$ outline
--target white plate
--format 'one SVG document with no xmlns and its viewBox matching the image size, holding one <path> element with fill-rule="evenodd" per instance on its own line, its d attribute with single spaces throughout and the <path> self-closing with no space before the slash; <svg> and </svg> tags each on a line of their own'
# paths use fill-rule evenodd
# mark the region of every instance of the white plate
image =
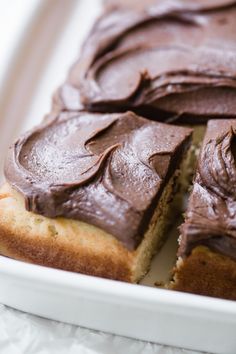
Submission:
<svg viewBox="0 0 236 354">
<path fill-rule="evenodd" d="M 224 354 L 236 354 L 236 302 L 222 300 L 158 289 L 153 287 L 155 280 L 165 280 L 173 264 L 175 256 L 177 232 L 171 232 L 170 239 L 153 262 L 151 270 L 139 286 L 77 274 L 24 263 L 0 256 L 0 302 L 18 309 L 45 317 L 117 334 L 154 342 L 187 348 Z M 8 106 L 0 107 L 0 115 L 3 119 L 2 132 L 0 142 L 0 151 L 4 153 L 10 140 L 20 132 L 39 122 L 45 112 L 49 111 L 51 94 L 64 78 L 69 66 L 77 55 L 78 48 L 100 9 L 100 2 L 93 0 L 70 0 L 70 6 L 63 0 L 53 0 L 46 2 L 47 18 L 39 14 L 43 29 L 55 19 L 54 27 L 62 28 L 60 35 L 51 38 L 38 31 L 32 40 L 32 46 L 27 47 L 28 52 L 24 53 L 27 63 L 15 72 L 19 74 L 13 79 L 17 86 L 17 90 L 8 90 Z M 38 70 L 37 81 L 32 83 L 32 73 Z M 34 85 L 29 98 L 29 91 L 24 88 L 28 85 Z M 38 56 L 48 60 L 33 60 Z M 59 11 L 58 6 L 64 6 L 63 11 Z M 52 16 L 57 11 L 56 19 Z M 54 43 L 54 51 L 50 50 Z M 40 47 L 45 49 L 42 54 Z M 18 108 L 13 111 L 12 106 Z M 66 25 L 65 18 L 69 20 Z"/>
</svg>

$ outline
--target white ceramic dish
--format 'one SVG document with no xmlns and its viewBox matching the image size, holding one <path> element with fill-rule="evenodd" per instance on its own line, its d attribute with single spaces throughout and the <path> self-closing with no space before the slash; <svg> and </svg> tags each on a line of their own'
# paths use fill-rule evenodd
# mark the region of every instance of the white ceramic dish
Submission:
<svg viewBox="0 0 236 354">
<path fill-rule="evenodd" d="M 155 280 L 165 280 L 174 261 L 176 249 L 176 232 L 172 232 L 168 242 L 153 262 L 151 271 L 143 281 L 141 285 L 132 285 L 33 265 L 13 260 L 0 256 L 0 302 L 21 310 L 49 318 L 139 339 L 192 349 L 223 354 L 236 354 L 236 302 L 222 300 L 158 289 L 153 287 Z M 100 9 L 99 1 L 91 0 L 77 1 L 73 2 L 72 11 L 66 12 L 70 20 L 66 25 L 62 17 L 63 30 L 60 36 L 54 39 L 55 47 L 53 51 L 43 51 L 46 66 L 40 65 L 40 79 L 32 92 L 32 96 L 28 102 L 29 109 L 27 115 L 25 107 L 27 93 L 20 89 L 32 76 L 32 68 L 29 64 L 21 68 L 21 76 L 15 78 L 19 86 L 18 90 L 9 90 L 8 104 L 17 104 L 17 110 L 13 111 L 8 107 L 0 112 L 3 121 L 0 143 L 0 151 L 4 153 L 10 140 L 21 131 L 30 127 L 40 121 L 44 113 L 49 110 L 50 102 L 49 98 L 52 92 L 63 79 L 70 64 L 73 60 L 77 53 L 78 47 Z M 38 38 L 32 38 L 33 42 L 37 42 L 37 48 L 41 46 L 40 41 L 50 40 L 42 36 Z M 76 29 L 78 32 L 79 44 L 75 38 Z M 24 76 L 24 82 L 20 82 Z M 35 52 L 40 55 L 39 51 Z"/>
<path fill-rule="evenodd" d="M 181 293 L 138 285 L 134 285 L 56 270 L 28 264 L 3 257 L 0 257 L 0 302 L 21 310 L 49 318 L 130 337 L 176 346 L 222 354 L 235 354 L 236 348 L 236 303 L 234 302 Z"/>
</svg>

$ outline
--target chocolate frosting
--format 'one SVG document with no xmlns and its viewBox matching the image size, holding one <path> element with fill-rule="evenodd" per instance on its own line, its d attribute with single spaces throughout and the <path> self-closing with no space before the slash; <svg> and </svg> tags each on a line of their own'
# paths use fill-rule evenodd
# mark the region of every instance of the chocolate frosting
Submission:
<svg viewBox="0 0 236 354">
<path fill-rule="evenodd" d="M 201 152 L 195 180 L 190 198 L 185 222 L 181 227 L 181 238 L 179 251 L 179 255 L 183 257 L 187 256 L 193 248 L 199 245 L 203 245 L 207 246 L 211 249 L 231 257 L 236 260 L 236 120 L 225 120 L 219 121 L 214 120 L 209 121 L 206 135 Z"/>
<path fill-rule="evenodd" d="M 178 165 L 183 153 L 186 149 L 191 135 L 190 129 L 153 122 L 137 116 L 131 112 L 120 114 L 105 114 L 73 113 L 62 113 L 54 119 L 48 120 L 16 141 L 9 151 L 5 166 L 5 175 L 9 183 L 24 196 L 27 210 L 52 218 L 59 216 L 80 220 L 99 227 L 113 235 L 129 249 L 135 249 L 139 244 L 148 225 L 163 189 Z"/>
<path fill-rule="evenodd" d="M 79 110 L 84 107 L 88 110 L 110 112 L 132 110 L 153 119 L 197 123 L 203 122 L 212 117 L 220 118 L 229 117 L 236 117 L 236 41 L 235 37 L 236 29 L 236 1 L 223 0 L 213 1 L 152 1 L 144 6 L 134 5 L 132 10 L 121 8 L 107 12 L 98 20 L 84 46 L 80 59 L 73 67 L 66 83 L 59 91 L 57 102 L 63 110 Z"/>
</svg>

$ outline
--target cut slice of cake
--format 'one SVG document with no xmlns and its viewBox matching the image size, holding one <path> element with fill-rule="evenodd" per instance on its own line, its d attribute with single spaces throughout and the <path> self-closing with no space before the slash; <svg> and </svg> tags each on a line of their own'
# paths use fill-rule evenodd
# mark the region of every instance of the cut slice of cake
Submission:
<svg viewBox="0 0 236 354">
<path fill-rule="evenodd" d="M 174 273 L 174 281 L 171 287 L 177 290 L 199 294 L 236 300 L 236 119 L 229 120 L 212 120 L 208 122 L 207 131 L 204 140 L 199 159 L 198 166 L 191 194 L 184 224 L 181 227 L 180 245 L 178 253 L 179 257 Z"/>
<path fill-rule="evenodd" d="M 165 240 L 167 226 L 173 222 L 176 211 L 173 206 L 175 194 L 181 181 L 180 175 L 191 138 L 191 129 L 149 121 L 130 112 L 119 114 L 92 114 L 82 113 L 62 113 L 54 119 L 48 120 L 16 141 L 9 151 L 5 166 L 6 184 L 0 189 L 0 253 L 13 258 L 52 267 L 98 276 L 132 282 L 137 282 L 148 270 L 152 256 Z"/>
</svg>

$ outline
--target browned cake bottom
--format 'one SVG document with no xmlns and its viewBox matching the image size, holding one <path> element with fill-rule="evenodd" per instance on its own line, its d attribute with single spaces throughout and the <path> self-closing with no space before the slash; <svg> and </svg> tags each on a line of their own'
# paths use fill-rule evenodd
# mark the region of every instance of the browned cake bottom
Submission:
<svg viewBox="0 0 236 354">
<path fill-rule="evenodd" d="M 236 262 L 228 257 L 212 251 L 208 247 L 198 246 L 192 252 L 190 256 L 185 259 L 179 259 L 175 268 L 174 281 L 171 285 L 171 289 L 203 295 L 228 299 L 236 300 Z"/>
</svg>

